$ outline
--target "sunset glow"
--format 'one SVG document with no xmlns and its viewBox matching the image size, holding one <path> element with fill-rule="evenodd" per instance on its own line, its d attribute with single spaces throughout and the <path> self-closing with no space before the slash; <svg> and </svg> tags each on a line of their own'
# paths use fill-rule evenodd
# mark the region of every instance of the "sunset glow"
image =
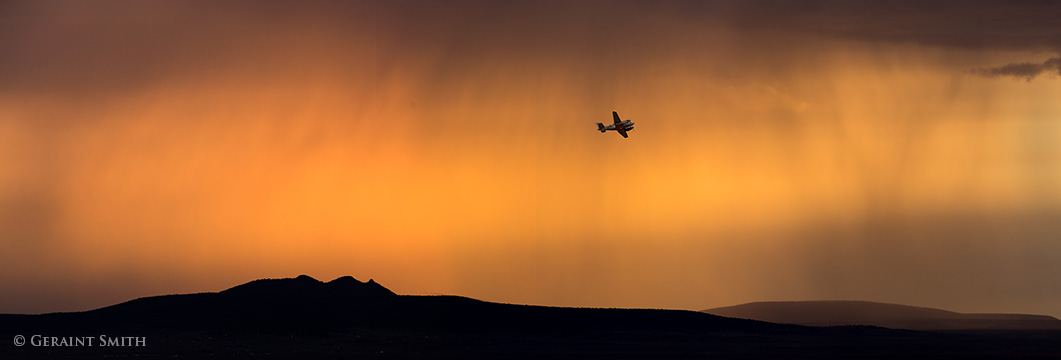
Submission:
<svg viewBox="0 0 1061 360">
<path fill-rule="evenodd" d="M 929 306 L 969 312 L 1025 312 L 1061 316 L 1061 119 L 1061 87 L 1056 70 L 1037 77 L 983 76 L 970 70 L 1056 58 L 1058 37 L 1003 46 L 986 38 L 982 43 L 843 30 L 867 11 L 836 11 L 818 28 L 769 20 L 754 2 L 676 3 L 655 7 L 646 2 L 431 2 L 245 3 L 44 1 L 7 4 L 0 14 L 0 249 L 0 292 L 0 313 L 86 310 L 142 296 L 219 290 L 257 278 L 307 274 L 326 281 L 343 275 L 379 282 L 399 294 L 455 294 L 493 301 L 568 306 L 700 309 L 761 300 L 857 299 Z M 610 122 L 612 110 L 638 123 L 628 139 L 596 131 L 594 122 Z"/>
</svg>

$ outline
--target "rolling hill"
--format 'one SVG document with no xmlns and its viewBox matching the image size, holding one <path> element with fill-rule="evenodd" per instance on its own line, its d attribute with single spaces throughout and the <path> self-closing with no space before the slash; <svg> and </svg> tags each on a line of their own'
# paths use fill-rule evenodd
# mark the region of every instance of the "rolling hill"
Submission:
<svg viewBox="0 0 1061 360">
<path fill-rule="evenodd" d="M 815 326 L 867 325 L 898 329 L 927 330 L 986 330 L 990 329 L 1003 330 L 1061 330 L 1061 321 L 1053 317 L 1041 315 L 1009 314 L 966 314 L 931 308 L 863 301 L 779 301 L 777 302 L 756 302 L 733 306 L 708 309 L 702 312 L 728 317 L 760 320 L 766 322 Z"/>
</svg>

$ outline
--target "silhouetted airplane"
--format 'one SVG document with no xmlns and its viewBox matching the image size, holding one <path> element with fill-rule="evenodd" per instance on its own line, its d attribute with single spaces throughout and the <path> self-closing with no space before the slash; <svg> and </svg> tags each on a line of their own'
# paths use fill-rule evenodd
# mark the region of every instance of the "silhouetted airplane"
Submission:
<svg viewBox="0 0 1061 360">
<path fill-rule="evenodd" d="M 628 138 L 627 131 L 633 130 L 634 123 L 629 119 L 625 121 L 621 120 L 617 112 L 613 111 L 614 124 L 608 125 L 606 126 L 601 123 L 596 123 L 600 132 L 604 133 L 609 130 L 615 130 L 621 135 L 625 138 Z"/>
</svg>

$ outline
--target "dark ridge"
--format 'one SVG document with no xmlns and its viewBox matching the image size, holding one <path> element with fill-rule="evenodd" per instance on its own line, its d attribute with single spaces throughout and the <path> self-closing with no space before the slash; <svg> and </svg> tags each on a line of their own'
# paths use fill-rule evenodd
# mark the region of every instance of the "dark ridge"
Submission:
<svg viewBox="0 0 1061 360">
<path fill-rule="evenodd" d="M 372 280 L 365 282 L 346 276 L 325 283 L 307 276 L 293 278 L 257 280 L 219 292 L 148 297 L 86 312 L 33 315 L 0 315 L 0 337 L 10 341 L 18 336 L 97 336 L 101 334 L 146 337 L 147 347 L 45 347 L 8 345 L 0 347 L 0 359 L 15 358 L 237 358 L 248 357 L 307 358 L 568 358 L 637 359 L 654 358 L 832 359 L 855 358 L 1012 358 L 1014 348 L 1033 358 L 1056 358 L 1061 332 L 958 334 L 931 333 L 866 326 L 809 327 L 723 317 L 700 312 L 680 310 L 572 308 L 502 304 L 455 296 L 399 296 Z"/>
<path fill-rule="evenodd" d="M 361 282 L 350 276 L 343 276 L 326 283 L 327 287 L 348 293 L 350 295 L 358 294 L 362 296 L 392 296 L 396 294 L 371 279 L 366 282 Z"/>
<path fill-rule="evenodd" d="M 376 296 L 392 296 L 396 295 L 388 289 L 371 280 L 367 283 L 361 282 L 350 276 L 344 276 L 325 283 L 306 275 L 301 275 L 295 278 L 273 279 L 259 279 L 223 291 L 219 293 L 235 296 L 273 296 L 282 297 L 294 295 L 313 298 Z"/>
<path fill-rule="evenodd" d="M 758 320 L 779 323 L 813 326 L 866 325 L 898 329 L 925 330 L 972 330 L 995 329 L 1030 330 L 1061 329 L 1061 320 L 1049 316 L 1017 314 L 966 314 L 931 308 L 863 301 L 782 301 L 778 302 L 756 302 L 733 306 L 703 310 L 702 312 L 723 316 Z"/>
<path fill-rule="evenodd" d="M 323 283 L 307 275 L 300 275 L 295 278 L 271 279 L 262 279 L 256 280 L 221 291 L 222 294 L 230 294 L 268 296 L 282 295 L 287 293 L 314 292 L 322 288 Z"/>
<path fill-rule="evenodd" d="M 758 321 L 734 319 L 684 310 L 562 308 L 494 303 L 456 296 L 399 296 L 374 281 L 361 282 L 347 275 L 325 283 L 303 275 L 295 278 L 255 280 L 220 292 L 146 297 L 86 312 L 23 316 L 5 315 L 0 317 L 9 328 L 45 328 L 52 327 L 92 329 L 164 329 L 187 330 L 227 328 L 232 329 L 270 329 L 288 331 L 332 330 L 358 328 L 406 329 L 426 329 L 472 331 L 628 330 L 703 331 L 792 331 L 804 331 L 802 327 L 770 324 Z"/>
</svg>

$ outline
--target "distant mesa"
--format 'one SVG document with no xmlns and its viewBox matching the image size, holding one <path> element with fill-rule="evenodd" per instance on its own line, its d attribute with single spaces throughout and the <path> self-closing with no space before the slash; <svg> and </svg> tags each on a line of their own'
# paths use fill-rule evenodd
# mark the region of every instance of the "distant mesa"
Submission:
<svg viewBox="0 0 1061 360">
<path fill-rule="evenodd" d="M 259 279 L 218 292 L 213 292 L 145 297 L 98 309 L 82 312 L 8 318 L 7 322 L 15 326 L 17 321 L 29 327 L 42 326 L 76 329 L 92 327 L 114 329 L 185 329 L 284 328 L 338 328 L 350 324 L 377 325 L 389 319 L 378 315 L 383 310 L 390 310 L 386 305 L 401 297 L 374 281 L 362 282 L 347 275 L 328 282 L 322 282 L 305 274 L 295 278 Z M 6 320 L 0 315 L 0 322 Z"/>
<path fill-rule="evenodd" d="M 733 306 L 708 309 L 702 312 L 721 316 L 765 321 L 774 323 L 816 326 L 868 325 L 897 329 L 924 330 L 1038 330 L 1061 329 L 1061 320 L 1044 315 L 1006 314 L 966 314 L 931 308 L 863 301 L 781 301 L 777 302 L 756 302 Z"/>
</svg>

